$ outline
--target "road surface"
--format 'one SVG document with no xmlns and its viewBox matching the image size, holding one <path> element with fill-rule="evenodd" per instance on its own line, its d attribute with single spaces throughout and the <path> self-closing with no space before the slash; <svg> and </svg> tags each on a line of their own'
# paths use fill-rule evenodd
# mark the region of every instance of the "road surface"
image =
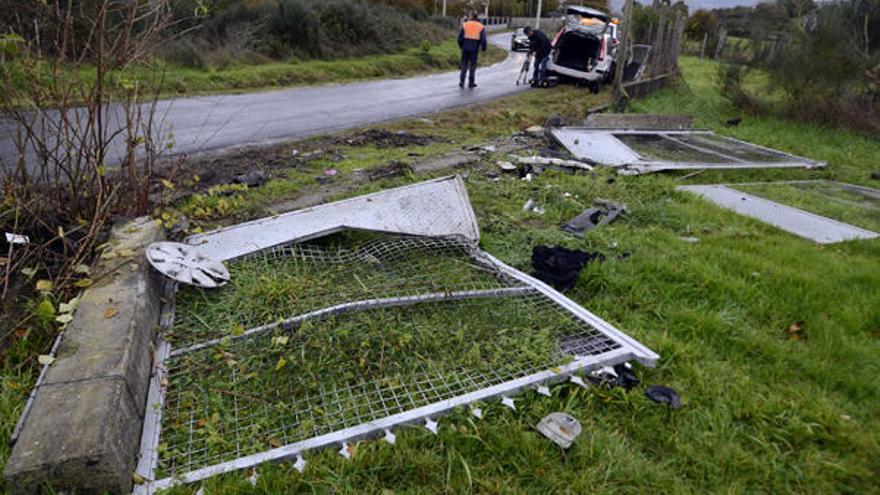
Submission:
<svg viewBox="0 0 880 495">
<path fill-rule="evenodd" d="M 246 94 L 188 97 L 158 102 L 158 118 L 162 121 L 161 135 L 173 137 L 173 154 L 189 154 L 294 139 L 484 102 L 524 91 L 528 86 L 516 86 L 515 82 L 525 57 L 523 53 L 512 53 L 505 61 L 477 70 L 477 89 L 458 88 L 458 71 L 416 77 L 303 88 L 293 88 Z M 8 121 L 0 121 L 0 159 L 7 168 L 16 162 L 18 155 L 12 136 L 16 126 Z M 505 49 L 509 48 L 509 33 L 489 36 L 490 43 Z M 121 146 L 114 146 L 108 162 L 118 162 Z"/>
</svg>

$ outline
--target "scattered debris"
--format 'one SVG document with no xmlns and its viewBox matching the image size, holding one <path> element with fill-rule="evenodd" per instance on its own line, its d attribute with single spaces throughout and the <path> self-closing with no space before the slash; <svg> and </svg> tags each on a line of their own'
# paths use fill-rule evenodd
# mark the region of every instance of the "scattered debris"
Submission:
<svg viewBox="0 0 880 495">
<path fill-rule="evenodd" d="M 328 177 L 332 177 L 337 175 L 338 173 L 337 169 L 329 168 L 331 169 L 325 169 L 324 172 L 324 176 Z"/>
<path fill-rule="evenodd" d="M 532 262 L 535 272 L 535 277 L 561 291 L 567 290 L 575 286 L 581 270 L 589 263 L 595 260 L 604 260 L 604 256 L 600 253 L 589 253 L 578 250 L 571 250 L 558 246 L 554 247 L 538 246 L 533 249 Z"/>
<path fill-rule="evenodd" d="M 871 174 L 871 178 L 874 180 L 880 180 L 880 171 L 876 171 L 878 172 L 874 172 Z"/>
<path fill-rule="evenodd" d="M 696 243 L 700 242 L 700 239 L 696 237 L 690 236 L 683 236 L 679 237 L 679 239 L 684 242 L 691 243 Z"/>
<path fill-rule="evenodd" d="M 533 126 L 528 128 L 527 128 L 525 132 L 530 135 L 536 137 L 543 137 L 545 134 L 545 128 L 541 126 Z"/>
<path fill-rule="evenodd" d="M 725 185 L 696 185 L 692 186 L 678 186 L 678 190 L 694 193 L 721 207 L 729 209 L 741 215 L 757 219 L 791 233 L 821 244 L 833 243 L 856 239 L 870 239 L 880 237 L 880 234 L 805 211 L 745 193 Z"/>
<path fill-rule="evenodd" d="M 300 158 L 303 160 L 307 161 L 311 160 L 316 159 L 324 155 L 325 151 L 322 149 L 317 149 L 312 151 L 308 152 L 302 154 Z"/>
<path fill-rule="evenodd" d="M 164 275 L 177 281 L 186 284 L 204 288 L 215 288 L 226 284 L 230 279 L 230 275 L 222 262 L 216 261 L 202 254 L 197 248 L 184 244 L 169 242 L 159 242 L 151 245 L 147 248 L 146 255 L 149 262 L 155 269 Z"/>
<path fill-rule="evenodd" d="M 679 409 L 681 405 L 680 397 L 676 391 L 670 387 L 655 385 L 646 389 L 645 394 L 651 400 L 656 403 L 666 404 L 674 409 Z"/>
<path fill-rule="evenodd" d="M 502 172 L 509 173 L 515 172 L 517 171 L 517 167 L 512 163 L 508 161 L 500 161 L 498 162 L 497 163 L 498 167 L 500 168 Z"/>
<path fill-rule="evenodd" d="M 412 168 L 408 163 L 394 160 L 383 166 L 367 169 L 366 174 L 370 181 L 375 181 L 408 175 L 413 172 Z"/>
<path fill-rule="evenodd" d="M 800 321 L 792 323 L 789 327 L 784 330 L 784 335 L 788 340 L 799 341 L 807 340 L 807 336 L 804 330 L 804 322 Z"/>
<path fill-rule="evenodd" d="M 542 216 L 545 212 L 545 208 L 539 207 L 534 199 L 530 199 L 523 205 L 523 211 L 529 211 L 535 213 Z M 530 178 L 526 180 L 531 180 Z"/>
<path fill-rule="evenodd" d="M 739 125 L 742 121 L 742 117 L 737 117 L 729 119 L 725 122 L 725 127 L 735 127 Z"/>
<path fill-rule="evenodd" d="M 614 366 L 613 368 L 618 377 L 618 384 L 626 390 L 630 390 L 641 384 L 639 379 L 632 370 L 632 366 L 630 363 L 626 362 Z"/>
<path fill-rule="evenodd" d="M 467 148 L 467 151 L 476 152 L 483 154 L 488 154 L 497 152 L 497 147 L 494 145 L 486 145 L 484 146 L 476 146 Z"/>
<path fill-rule="evenodd" d="M 561 115 L 557 114 L 553 114 L 547 118 L 545 122 L 544 127 L 548 128 L 552 128 L 561 127 L 567 125 L 568 123 L 565 117 Z"/>
<path fill-rule="evenodd" d="M 259 187 L 265 184 L 269 179 L 268 174 L 261 170 L 255 170 L 242 174 L 241 174 L 233 178 L 233 184 L 244 184 L 251 188 Z"/>
<path fill-rule="evenodd" d="M 6 232 L 5 237 L 8 244 L 15 245 L 27 245 L 30 241 L 28 236 L 24 235 L 10 233 Z"/>
<path fill-rule="evenodd" d="M 539 432 L 563 449 L 568 449 L 580 434 L 582 430 L 581 424 L 573 417 L 565 413 L 560 412 L 556 412 L 548 415 L 543 418 L 536 427 Z"/>
<path fill-rule="evenodd" d="M 627 210 L 625 205 L 620 204 L 605 200 L 598 199 L 594 202 L 599 206 L 586 210 L 568 222 L 562 225 L 561 229 L 566 232 L 574 235 L 579 238 L 583 238 L 586 233 L 596 228 L 607 225 L 614 221 Z"/>
<path fill-rule="evenodd" d="M 437 139 L 432 136 L 424 136 L 416 135 L 400 131 L 395 132 L 379 129 L 370 129 L 362 133 L 340 139 L 338 143 L 351 146 L 358 146 L 373 145 L 377 147 L 387 148 L 415 146 L 425 146 Z"/>
<path fill-rule="evenodd" d="M 516 157 L 517 162 L 522 164 L 536 166 L 545 166 L 552 167 L 552 166 L 577 169 L 589 171 L 593 170 L 592 166 L 583 162 L 572 160 L 567 160 L 555 158 L 550 158 L 535 156 L 530 157 Z"/>
</svg>

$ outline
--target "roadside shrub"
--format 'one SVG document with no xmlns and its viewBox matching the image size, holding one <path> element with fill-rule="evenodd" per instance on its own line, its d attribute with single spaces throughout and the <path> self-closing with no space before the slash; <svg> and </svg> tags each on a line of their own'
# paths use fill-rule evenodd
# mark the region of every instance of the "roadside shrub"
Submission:
<svg viewBox="0 0 880 495">
<path fill-rule="evenodd" d="M 387 5 L 371 3 L 361 0 L 268 0 L 261 2 L 236 3 L 210 14 L 200 25 L 187 27 L 193 31 L 185 35 L 181 41 L 162 51 L 161 55 L 171 62 L 195 68 L 216 67 L 237 62 L 248 63 L 258 56 L 281 60 L 297 59 L 336 58 L 382 53 L 418 45 L 424 40 L 435 43 L 458 27 L 453 20 L 432 21 L 422 9 L 410 8 L 401 10 Z"/>
<path fill-rule="evenodd" d="M 808 15 L 802 17 L 785 32 L 780 40 L 771 44 L 764 40 L 752 40 L 746 59 L 742 62 L 766 72 L 769 77 L 771 91 L 782 90 L 784 97 L 780 112 L 789 117 L 825 124 L 840 125 L 872 134 L 880 134 L 880 96 L 876 76 L 880 62 L 880 0 L 843 0 L 821 4 Z M 722 77 L 724 94 L 735 103 L 748 106 L 747 99 L 754 99 L 742 85 L 742 81 L 727 75 Z"/>
</svg>

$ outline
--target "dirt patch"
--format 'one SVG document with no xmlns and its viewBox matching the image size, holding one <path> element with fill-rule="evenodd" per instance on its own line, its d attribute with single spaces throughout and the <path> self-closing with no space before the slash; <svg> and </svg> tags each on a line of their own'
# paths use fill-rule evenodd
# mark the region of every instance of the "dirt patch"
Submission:
<svg viewBox="0 0 880 495">
<path fill-rule="evenodd" d="M 361 133 L 341 137 L 335 143 L 339 145 L 356 146 L 397 147 L 420 146 L 425 146 L 433 142 L 439 141 L 438 137 L 411 134 L 402 131 L 394 132 L 381 129 L 370 129 Z"/>
</svg>

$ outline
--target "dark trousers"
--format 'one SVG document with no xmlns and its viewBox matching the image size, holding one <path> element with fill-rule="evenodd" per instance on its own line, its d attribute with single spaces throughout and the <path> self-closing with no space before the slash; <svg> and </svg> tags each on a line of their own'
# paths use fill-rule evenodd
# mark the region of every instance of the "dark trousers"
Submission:
<svg viewBox="0 0 880 495">
<path fill-rule="evenodd" d="M 475 79 L 475 75 L 478 59 L 478 51 L 462 51 L 460 82 L 464 83 L 466 74 L 469 74 L 469 83 L 474 85 Z"/>
</svg>

